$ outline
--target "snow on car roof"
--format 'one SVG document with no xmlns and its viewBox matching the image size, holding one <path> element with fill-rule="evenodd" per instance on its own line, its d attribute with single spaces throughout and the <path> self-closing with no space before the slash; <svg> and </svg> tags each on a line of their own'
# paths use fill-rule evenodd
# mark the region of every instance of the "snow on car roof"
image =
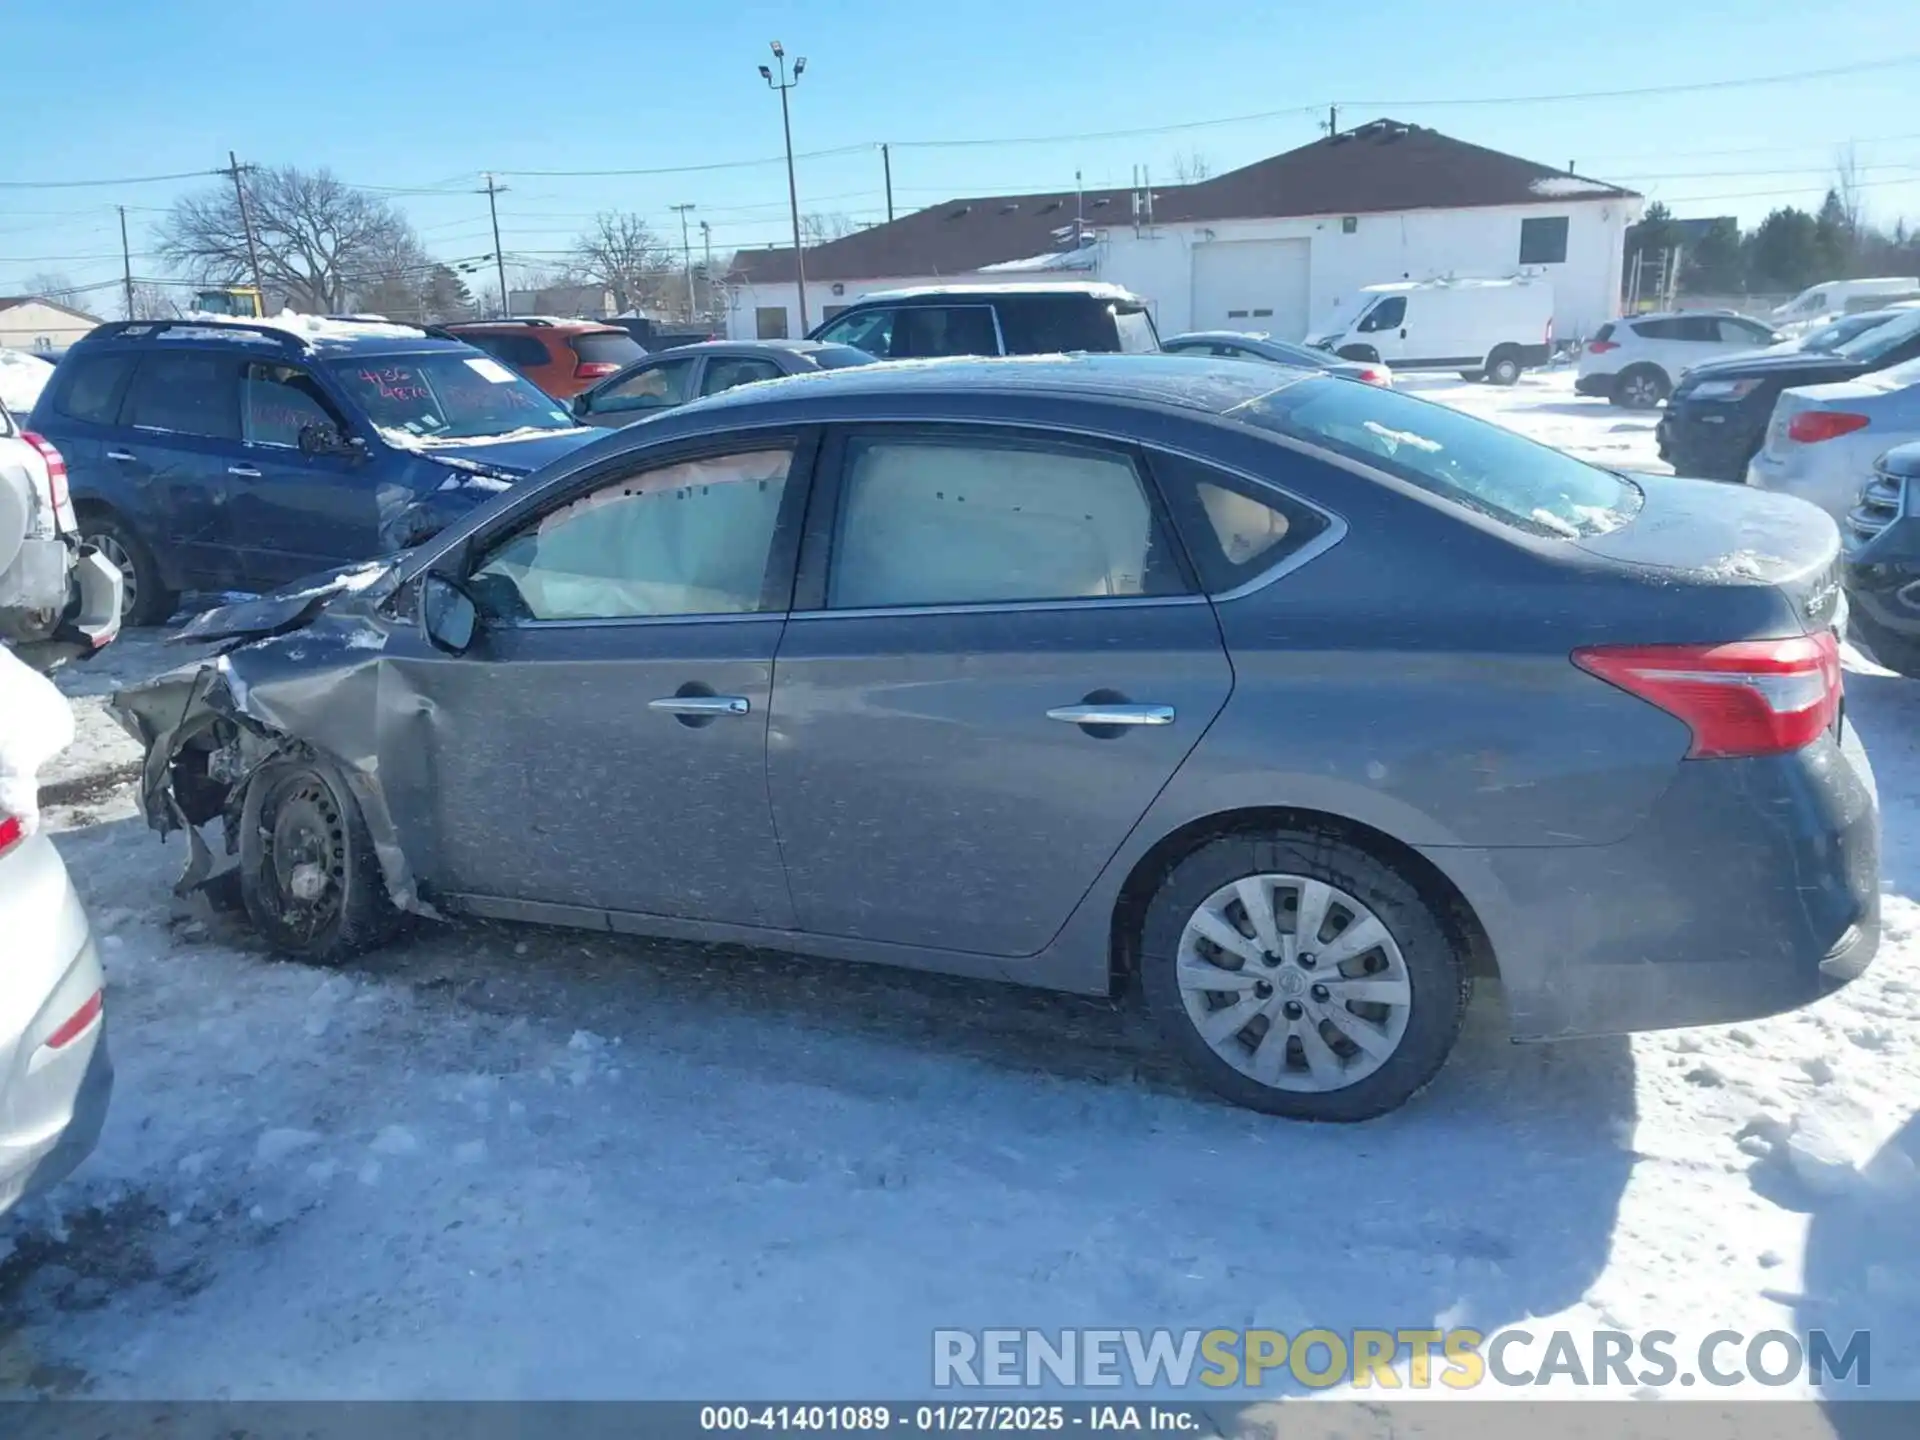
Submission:
<svg viewBox="0 0 1920 1440">
<path fill-rule="evenodd" d="M 53 373 L 53 365 L 39 356 L 13 349 L 0 348 L 0 404 L 9 410 L 23 416 L 32 410 L 41 391 Z"/>
<path fill-rule="evenodd" d="M 908 299 L 929 296 L 955 296 L 1022 294 L 1065 294 L 1086 295 L 1102 299 L 1137 301 L 1141 298 L 1122 286 L 1108 282 L 1086 281 L 1026 282 L 999 282 L 988 284 L 963 284 L 915 286 L 864 292 L 857 298 L 861 302 Z"/>
</svg>

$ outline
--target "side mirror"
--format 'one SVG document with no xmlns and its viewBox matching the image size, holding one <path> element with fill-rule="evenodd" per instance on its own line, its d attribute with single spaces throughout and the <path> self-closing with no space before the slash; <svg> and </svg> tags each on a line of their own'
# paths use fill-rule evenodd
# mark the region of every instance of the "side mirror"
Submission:
<svg viewBox="0 0 1920 1440">
<path fill-rule="evenodd" d="M 574 395 L 569 403 L 570 411 L 574 418 L 579 419 L 584 418 L 590 414 L 591 406 L 589 397 L 591 393 L 584 391 Z"/>
<path fill-rule="evenodd" d="M 477 623 L 477 609 L 471 597 L 456 582 L 430 572 L 422 581 L 420 593 L 420 620 L 425 637 L 437 648 L 452 655 L 463 654 L 471 645 Z"/>
</svg>

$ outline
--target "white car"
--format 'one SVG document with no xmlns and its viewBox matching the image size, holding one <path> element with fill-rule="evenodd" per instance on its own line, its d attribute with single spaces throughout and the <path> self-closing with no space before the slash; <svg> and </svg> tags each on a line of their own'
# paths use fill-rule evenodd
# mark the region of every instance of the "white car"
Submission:
<svg viewBox="0 0 1920 1440">
<path fill-rule="evenodd" d="M 1894 446 L 1920 439 L 1920 362 L 1919 358 L 1847 381 L 1787 389 L 1777 399 L 1763 446 L 1748 466 L 1747 483 L 1755 487 L 1792 494 L 1819 506 L 1843 524 L 1872 474 L 1875 459 Z"/>
<path fill-rule="evenodd" d="M 69 659 L 92 654 L 119 634 L 123 578 L 116 567 L 79 539 L 79 527 L 67 491 L 65 462 L 58 450 L 42 437 L 19 426 L 4 404 L 0 404 L 0 643 L 14 645 L 24 659 L 43 672 Z"/>
<path fill-rule="evenodd" d="M 1579 354 L 1574 390 L 1580 394 L 1605 398 L 1628 409 L 1654 409 L 1667 398 L 1682 375 L 1700 363 L 1775 345 L 1783 338 L 1766 325 L 1729 311 L 1654 313 L 1603 323 Z"/>
<path fill-rule="evenodd" d="M 38 769 L 72 739 L 73 721 L 67 702 L 48 680 L 0 645 L 0 934 L 5 934 L 5 965 L 0 967 L 0 1213 L 63 1178 L 93 1149 L 104 1119 L 113 1081 L 105 1040 L 104 977 L 83 910 L 57 850 L 38 825 Z"/>
</svg>

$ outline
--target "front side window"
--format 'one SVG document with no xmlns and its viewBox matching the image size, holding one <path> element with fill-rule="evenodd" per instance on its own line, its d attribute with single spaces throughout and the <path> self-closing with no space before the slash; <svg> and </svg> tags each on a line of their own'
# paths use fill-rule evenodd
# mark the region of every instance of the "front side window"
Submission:
<svg viewBox="0 0 1920 1440">
<path fill-rule="evenodd" d="M 1522 219 L 1521 224 L 1519 263 L 1523 265 L 1537 265 L 1566 263 L 1570 222 L 1565 216 Z"/>
<path fill-rule="evenodd" d="M 836 318 L 818 334 L 820 340 L 857 349 L 876 357 L 885 357 L 890 355 L 896 311 L 886 308 L 872 308 Z"/>
<path fill-rule="evenodd" d="M 1130 457 L 1103 450 L 987 437 L 866 437 L 849 439 L 828 589 L 829 608 L 865 608 L 1112 598 L 1175 594 L 1186 588 L 1177 563 L 1159 532 L 1142 478 Z"/>
<path fill-rule="evenodd" d="M 695 357 L 686 357 L 643 368 L 593 394 L 591 409 L 594 414 L 671 408 L 688 400 Z"/>
<path fill-rule="evenodd" d="M 236 358 L 223 355 L 184 351 L 151 353 L 142 358 L 129 397 L 130 423 L 138 427 L 208 438 L 238 440 L 241 434 L 239 409 L 240 367 Z"/>
<path fill-rule="evenodd" d="M 1379 301 L 1368 313 L 1358 328 L 1363 332 L 1374 332 L 1396 329 L 1404 324 L 1407 300 L 1402 296 L 1392 296 Z"/>
<path fill-rule="evenodd" d="M 1574 538 L 1611 531 L 1627 523 L 1641 507 L 1642 491 L 1626 479 L 1460 411 L 1387 390 L 1332 377 L 1298 381 L 1226 412 L 1230 418 L 1302 439 L 1375 467 L 1425 491 L 1519 529 L 1543 536 Z"/>
<path fill-rule="evenodd" d="M 341 359 L 329 363 L 335 378 L 380 429 L 423 440 L 466 439 L 500 435 L 526 429 L 559 430 L 573 427 L 573 416 L 550 397 L 493 357 L 468 350 Z"/>
<path fill-rule="evenodd" d="M 713 395 L 742 385 L 780 377 L 783 373 L 777 364 L 769 360 L 751 357 L 711 357 L 708 361 L 700 392 L 703 395 Z"/>
<path fill-rule="evenodd" d="M 544 515 L 495 548 L 471 576 L 470 585 L 481 613 L 508 621 L 596 620 L 753 613 L 777 607 L 766 594 L 768 571 L 792 457 L 790 446 L 681 462 L 633 474 L 599 487 Z"/>
<path fill-rule="evenodd" d="M 313 377 L 300 367 L 268 362 L 252 362 L 247 367 L 244 399 L 245 437 L 250 443 L 294 447 L 299 447 L 302 430 L 317 424 L 345 435 L 346 427 Z"/>
</svg>

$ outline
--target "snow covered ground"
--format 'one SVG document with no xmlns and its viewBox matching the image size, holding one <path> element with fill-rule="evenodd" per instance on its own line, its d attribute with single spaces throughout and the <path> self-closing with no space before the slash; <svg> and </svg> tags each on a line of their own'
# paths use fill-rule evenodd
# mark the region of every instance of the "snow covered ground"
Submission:
<svg viewBox="0 0 1920 1440">
<path fill-rule="evenodd" d="M 1692 1341 L 1715 1329 L 1874 1331 L 1873 1394 L 1920 1396 L 1920 759 L 1920 685 L 1853 663 L 1848 708 L 1875 758 L 1885 810 L 1886 942 L 1866 979 L 1810 1010 L 1742 1026 L 1544 1047 L 1506 1044 L 1493 992 L 1479 1000 L 1459 1050 L 1432 1090 L 1401 1113 L 1358 1129 L 1291 1126 L 1214 1103 L 1159 1057 L 1135 1017 L 1094 1002 L 776 955 L 526 929 L 442 928 L 337 974 L 271 960 L 232 919 L 169 898 L 183 850 L 147 833 L 123 783 L 133 750 L 104 726 L 97 696 L 184 657 L 137 633 L 68 678 L 82 735 L 47 810 L 102 941 L 119 1086 L 100 1152 L 66 1188 L 0 1225 L 0 1390 L 112 1397 L 922 1396 L 930 1386 L 931 1330 L 954 1326 L 1385 1327 L 1671 1330 Z M 1574 397 L 1564 374 L 1511 389 L 1414 383 L 1419 389 L 1624 468 L 1653 468 L 1650 422 Z"/>
</svg>

